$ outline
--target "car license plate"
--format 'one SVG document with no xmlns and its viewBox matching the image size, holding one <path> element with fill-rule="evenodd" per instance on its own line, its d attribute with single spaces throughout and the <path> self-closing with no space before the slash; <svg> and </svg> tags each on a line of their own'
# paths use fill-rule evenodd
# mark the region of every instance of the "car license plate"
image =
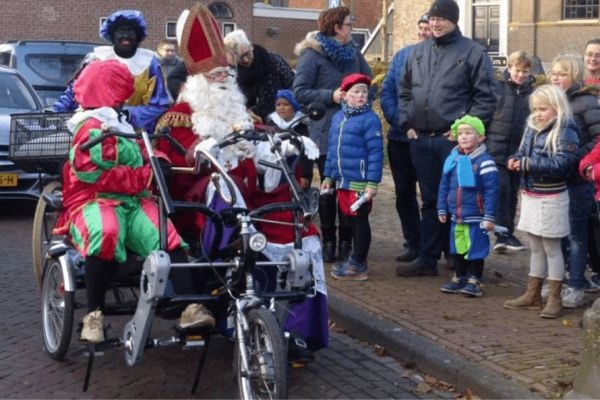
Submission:
<svg viewBox="0 0 600 400">
<path fill-rule="evenodd" d="M 0 173 L 0 187 L 12 187 L 17 186 L 18 180 L 18 175 L 14 173 Z"/>
</svg>

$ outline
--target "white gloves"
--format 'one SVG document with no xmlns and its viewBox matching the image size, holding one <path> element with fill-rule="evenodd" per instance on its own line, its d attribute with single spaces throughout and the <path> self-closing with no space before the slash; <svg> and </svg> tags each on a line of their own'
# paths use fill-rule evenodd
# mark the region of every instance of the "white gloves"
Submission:
<svg viewBox="0 0 600 400">
<path fill-rule="evenodd" d="M 319 157 L 320 153 L 318 147 L 310 138 L 302 136 L 299 138 L 302 140 L 304 147 L 304 152 L 307 158 L 311 160 L 315 160 Z"/>
<path fill-rule="evenodd" d="M 315 143 L 308 137 L 301 136 L 298 138 L 302 141 L 304 148 L 304 152 L 308 159 L 313 160 L 317 159 L 319 156 L 319 150 Z M 288 140 L 283 141 L 281 147 L 283 157 L 294 154 L 298 154 L 298 148 L 294 145 Z"/>
<path fill-rule="evenodd" d="M 208 152 L 218 143 L 216 139 L 215 139 L 211 137 L 208 138 L 203 140 L 199 143 L 196 145 L 194 153 L 196 157 L 197 151 L 204 150 Z"/>
</svg>

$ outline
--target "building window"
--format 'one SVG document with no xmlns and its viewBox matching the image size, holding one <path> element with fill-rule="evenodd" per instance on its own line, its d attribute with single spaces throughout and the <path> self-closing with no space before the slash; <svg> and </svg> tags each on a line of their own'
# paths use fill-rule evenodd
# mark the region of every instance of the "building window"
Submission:
<svg viewBox="0 0 600 400">
<path fill-rule="evenodd" d="M 599 16 L 600 0 L 564 0 L 563 19 L 598 19 Z"/>
<path fill-rule="evenodd" d="M 168 39 L 176 39 L 176 22 L 172 21 L 167 21 L 165 27 L 165 38 Z"/>
<path fill-rule="evenodd" d="M 360 50 L 361 49 L 362 49 L 366 43 L 369 38 L 370 35 L 368 30 L 364 29 L 353 29 L 351 33 L 352 38 L 358 45 Z"/>
<path fill-rule="evenodd" d="M 232 22 L 224 22 L 222 25 L 222 35 L 224 36 L 233 31 L 236 29 L 236 24 Z"/>
<path fill-rule="evenodd" d="M 233 13 L 231 8 L 226 4 L 222 2 L 215 2 L 208 6 L 209 10 L 213 14 L 215 18 L 233 18 Z"/>
</svg>

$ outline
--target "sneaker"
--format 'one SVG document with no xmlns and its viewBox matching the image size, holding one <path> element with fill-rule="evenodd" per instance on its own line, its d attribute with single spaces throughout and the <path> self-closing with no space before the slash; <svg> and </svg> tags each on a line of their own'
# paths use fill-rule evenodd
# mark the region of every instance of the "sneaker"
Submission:
<svg viewBox="0 0 600 400">
<path fill-rule="evenodd" d="M 600 286 L 596 284 L 592 281 L 590 281 L 586 279 L 584 283 L 583 288 L 584 292 L 589 293 L 595 293 L 599 291 L 600 291 Z"/>
<path fill-rule="evenodd" d="M 504 235 L 497 235 L 496 240 L 496 242 L 493 248 L 493 250 L 500 253 L 504 252 L 508 249 L 507 242 L 508 240 L 508 236 Z"/>
<path fill-rule="evenodd" d="M 527 246 L 523 244 L 520 240 L 513 235 L 508 235 L 505 240 L 505 244 L 507 249 L 511 251 L 522 251 L 527 249 Z"/>
<path fill-rule="evenodd" d="M 444 284 L 440 289 L 442 292 L 455 294 L 460 293 L 460 291 L 464 288 L 467 283 L 467 277 L 465 276 L 457 277 L 454 273 L 452 279 L 450 282 Z"/>
<path fill-rule="evenodd" d="M 561 298 L 563 307 L 568 308 L 577 308 L 583 305 L 584 299 L 584 291 L 581 289 L 576 289 L 572 287 L 568 286 L 564 286 L 564 290 L 561 291 Z"/>
<path fill-rule="evenodd" d="M 104 341 L 104 337 L 103 316 L 101 310 L 97 310 L 89 313 L 84 316 L 83 321 L 83 327 L 81 333 L 80 340 L 85 341 L 92 343 L 99 343 Z"/>
<path fill-rule="evenodd" d="M 470 277 L 467 283 L 464 287 L 459 293 L 464 294 L 470 297 L 481 297 L 483 293 L 481 287 L 482 289 L 482 285 L 481 283 L 478 279 L 474 277 Z"/>
<path fill-rule="evenodd" d="M 600 273 L 593 272 L 591 275 L 590 279 L 590 283 L 600 288 Z"/>
<path fill-rule="evenodd" d="M 190 328 L 207 327 L 215 327 L 215 322 L 214 318 L 208 309 L 204 305 L 196 303 L 193 303 L 188 305 L 181 315 L 180 320 L 179 327 L 182 329 Z"/>
<path fill-rule="evenodd" d="M 361 263 L 355 260 L 350 257 L 345 263 L 341 264 L 339 268 L 332 269 L 331 274 L 333 278 L 340 280 L 365 281 L 368 279 L 367 272 L 367 267 L 366 263 Z"/>
</svg>

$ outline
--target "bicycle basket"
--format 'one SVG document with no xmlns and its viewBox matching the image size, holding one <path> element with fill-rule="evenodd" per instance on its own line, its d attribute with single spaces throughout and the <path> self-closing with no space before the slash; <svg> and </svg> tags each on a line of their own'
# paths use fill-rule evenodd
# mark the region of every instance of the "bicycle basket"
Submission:
<svg viewBox="0 0 600 400">
<path fill-rule="evenodd" d="M 72 135 L 65 124 L 74 113 L 67 113 L 35 113 L 15 114 L 11 115 L 9 154 L 9 159 L 17 166 L 27 172 L 43 172 L 57 174 L 62 163 L 67 159 Z"/>
</svg>

